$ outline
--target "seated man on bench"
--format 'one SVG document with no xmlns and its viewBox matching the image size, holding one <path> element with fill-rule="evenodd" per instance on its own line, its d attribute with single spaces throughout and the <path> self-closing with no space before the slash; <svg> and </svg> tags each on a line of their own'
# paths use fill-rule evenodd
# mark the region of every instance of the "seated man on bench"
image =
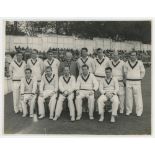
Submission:
<svg viewBox="0 0 155 155">
<path fill-rule="evenodd" d="M 57 95 L 58 87 L 58 82 L 57 75 L 56 77 L 54 73 L 53 75 L 52 68 L 49 66 L 47 66 L 45 70 L 45 74 L 43 74 L 40 85 L 40 93 L 38 99 L 39 114 L 39 116 L 40 114 L 39 119 L 41 119 L 45 117 L 45 108 L 44 103 L 46 98 L 50 97 L 49 105 L 49 109 L 50 113 L 49 119 L 53 119 L 55 108 Z"/>
<path fill-rule="evenodd" d="M 111 103 L 112 101 L 112 109 L 111 122 L 114 123 L 115 121 L 115 117 L 117 116 L 117 112 L 119 104 L 119 100 L 117 95 L 119 90 L 119 86 L 118 81 L 116 78 L 112 77 L 112 69 L 111 67 L 107 67 L 105 70 L 106 76 L 100 83 L 99 90 L 101 94 L 100 98 L 99 96 L 97 103 L 98 102 L 99 113 L 100 117 L 99 122 L 102 122 L 104 119 L 104 110 L 105 102 L 109 100 Z"/>
<path fill-rule="evenodd" d="M 98 83 L 95 77 L 92 73 L 89 72 L 89 67 L 87 65 L 83 65 L 82 67 L 82 71 L 81 76 L 80 74 L 77 80 L 76 93 L 76 98 L 75 102 L 77 111 L 77 116 L 76 120 L 80 120 L 82 116 L 82 99 L 84 98 L 88 98 L 88 102 L 89 116 L 90 120 L 93 120 L 94 119 L 93 115 L 94 109 L 94 90 L 95 92 L 98 88 Z"/>
<path fill-rule="evenodd" d="M 64 75 L 60 76 L 59 81 L 59 88 L 60 92 L 59 97 L 57 103 L 55 114 L 55 116 L 53 120 L 55 120 L 56 121 L 60 116 L 63 109 L 63 103 L 66 98 L 68 99 L 68 105 L 70 113 L 71 121 L 75 121 L 75 109 L 73 101 L 74 97 L 74 93 L 76 81 L 74 76 L 72 75 L 70 75 L 70 70 L 69 66 L 65 66 L 64 69 Z"/>
</svg>

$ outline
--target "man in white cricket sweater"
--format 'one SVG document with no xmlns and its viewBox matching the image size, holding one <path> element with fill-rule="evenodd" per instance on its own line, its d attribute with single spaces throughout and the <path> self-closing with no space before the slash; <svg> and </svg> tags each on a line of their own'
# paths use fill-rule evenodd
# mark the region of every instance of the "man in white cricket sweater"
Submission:
<svg viewBox="0 0 155 155">
<path fill-rule="evenodd" d="M 82 72 L 82 67 L 83 65 L 87 65 L 89 67 L 89 71 L 90 73 L 94 73 L 95 71 L 95 67 L 94 60 L 90 57 L 88 55 L 88 49 L 86 48 L 82 48 L 81 51 L 81 57 L 77 60 L 77 64 L 79 72 L 79 76 Z"/>
<path fill-rule="evenodd" d="M 113 60 L 110 61 L 110 66 L 112 69 L 112 76 L 116 78 L 117 78 L 117 79 L 119 83 L 119 90 L 118 95 L 120 103 L 119 106 L 119 110 L 120 114 L 123 114 L 124 112 L 124 105 L 125 95 L 125 91 L 124 84 L 125 80 L 124 77 L 125 79 L 124 70 L 124 61 L 122 60 L 120 60 L 119 55 L 117 51 L 116 50 L 113 54 Z"/>
<path fill-rule="evenodd" d="M 31 73 L 32 75 L 32 70 L 30 68 L 26 68 L 25 71 L 25 76 L 26 77 L 22 78 L 21 83 L 21 90 L 20 88 L 21 92 L 20 90 L 21 97 L 21 101 L 22 105 L 23 113 L 22 117 L 26 117 L 28 113 L 27 108 L 27 104 L 29 104 L 30 110 L 30 115 L 28 116 L 33 117 L 35 104 L 36 98 L 37 82 L 38 81 L 34 78 L 32 78 Z"/>
<path fill-rule="evenodd" d="M 75 121 L 75 109 L 73 101 L 74 97 L 74 93 L 76 82 L 75 77 L 72 75 L 70 75 L 70 70 L 69 66 L 65 66 L 64 69 L 64 75 L 62 76 L 60 76 L 59 81 L 59 88 L 60 92 L 56 107 L 55 116 L 53 120 L 57 120 L 60 116 L 63 109 L 63 103 L 66 98 L 68 99 L 68 105 L 70 113 L 71 121 Z"/>
<path fill-rule="evenodd" d="M 91 120 L 95 118 L 93 117 L 94 107 L 94 93 L 98 88 L 98 83 L 95 77 L 92 73 L 89 72 L 89 67 L 87 65 L 83 65 L 82 68 L 82 74 L 80 74 L 77 80 L 76 89 L 76 102 L 75 100 L 77 112 L 77 116 L 76 120 L 80 120 L 82 116 L 82 99 L 84 98 L 88 98 L 89 117 Z"/>
<path fill-rule="evenodd" d="M 111 121 L 112 123 L 115 122 L 115 117 L 117 116 L 117 112 L 119 104 L 119 100 L 117 95 L 119 90 L 119 86 L 118 81 L 115 77 L 112 77 L 112 69 L 111 67 L 107 67 L 105 70 L 106 76 L 100 83 L 99 88 L 101 95 L 98 99 L 98 105 L 100 118 L 99 120 L 101 123 L 104 119 L 104 110 L 105 102 L 109 100 L 110 101 L 112 102 L 112 108 Z"/>
<path fill-rule="evenodd" d="M 29 60 L 28 58 L 27 64 L 28 68 L 31 68 L 32 72 L 32 76 L 36 78 L 38 82 L 38 85 L 40 83 L 42 75 L 43 75 L 44 69 L 43 61 L 39 58 L 38 57 L 38 50 L 34 49 L 33 49 L 31 54 L 31 58 Z"/>
<path fill-rule="evenodd" d="M 48 106 L 49 104 L 49 108 L 50 114 L 49 119 L 53 119 L 55 109 L 57 93 L 58 89 L 58 80 L 56 76 L 52 73 L 52 69 L 50 66 L 46 67 L 45 72 L 45 73 L 42 77 L 40 85 L 40 93 L 38 99 L 38 104 L 40 117 L 38 118 L 41 119 L 45 117 L 45 111 L 44 102 L 46 98 L 50 97 L 50 100 Z"/>
<path fill-rule="evenodd" d="M 108 67 L 110 62 L 109 58 L 105 56 L 102 49 L 100 48 L 98 48 L 97 51 L 97 58 L 94 58 L 95 66 L 95 75 L 94 73 L 95 76 L 98 81 L 99 83 L 101 79 L 102 80 L 105 76 L 105 68 Z"/>
<path fill-rule="evenodd" d="M 9 67 L 9 71 L 11 79 L 12 79 L 12 83 L 13 97 L 14 112 L 17 113 L 22 112 L 22 108 L 20 98 L 20 86 L 21 78 L 23 78 L 25 76 L 24 71 L 26 67 L 26 65 L 25 61 L 22 60 L 23 56 L 21 51 L 20 51 L 16 53 L 16 59 L 12 61 Z"/>
<path fill-rule="evenodd" d="M 130 60 L 128 60 L 125 64 L 124 70 L 126 78 L 126 115 L 130 115 L 132 113 L 133 105 L 133 100 L 135 101 L 136 109 L 136 114 L 137 116 L 141 116 L 143 112 L 143 102 L 142 97 L 141 84 L 141 80 L 144 78 L 145 74 L 145 69 L 143 64 L 142 61 L 138 60 L 137 59 L 137 55 L 136 51 L 131 51 L 130 54 Z"/>
<path fill-rule="evenodd" d="M 98 48 L 97 51 L 97 56 L 98 57 L 94 58 L 95 68 L 95 72 L 94 74 L 99 84 L 100 82 L 105 76 L 105 68 L 109 66 L 109 62 L 110 62 L 109 58 L 104 55 L 106 54 L 104 54 L 102 49 L 100 48 Z M 97 99 L 100 95 L 100 93 L 98 89 L 95 94 L 96 101 L 95 102 L 95 108 L 97 112 L 98 110 Z"/>
<path fill-rule="evenodd" d="M 53 57 L 53 51 L 52 50 L 48 50 L 47 53 L 47 58 L 48 59 L 44 60 L 44 70 L 47 66 L 51 66 L 53 74 L 55 74 L 58 78 L 58 71 L 60 63 L 61 62 L 57 59 Z"/>
</svg>

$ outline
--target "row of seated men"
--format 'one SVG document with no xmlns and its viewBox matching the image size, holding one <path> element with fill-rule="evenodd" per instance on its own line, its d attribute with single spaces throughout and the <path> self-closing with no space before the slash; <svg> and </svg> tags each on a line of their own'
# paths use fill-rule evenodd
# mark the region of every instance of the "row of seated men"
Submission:
<svg viewBox="0 0 155 155">
<path fill-rule="evenodd" d="M 76 120 L 80 120 L 82 115 L 82 98 L 88 98 L 89 118 L 94 119 L 93 115 L 94 109 L 94 96 L 99 90 L 102 95 L 96 97 L 98 105 L 98 109 L 100 116 L 99 122 L 104 120 L 104 106 L 106 101 L 109 100 L 112 102 L 112 109 L 111 122 L 115 122 L 115 118 L 117 115 L 118 107 L 120 113 L 124 113 L 124 108 L 126 112 L 126 115 L 130 115 L 132 113 L 133 105 L 133 97 L 135 100 L 136 108 L 136 112 L 137 116 L 141 116 L 143 111 L 143 105 L 141 89 L 141 81 L 145 74 L 145 69 L 142 62 L 136 59 L 137 54 L 135 51 L 131 51 L 130 60 L 125 63 L 119 59 L 119 55 L 116 51 L 113 56 L 113 60 L 109 60 L 103 53 L 103 50 L 99 48 L 97 51 L 97 58 L 93 59 L 88 56 L 88 52 L 87 48 L 81 48 L 81 57 L 77 60 L 76 64 L 74 63 L 71 64 L 71 61 L 67 61 L 59 68 L 60 62 L 56 59 L 52 57 L 52 52 L 48 52 L 48 59 L 42 64 L 41 60 L 37 56 L 37 50 L 32 50 L 32 58 L 28 60 L 27 65 L 25 63 L 22 59 L 22 53 L 18 52 L 16 55 L 17 59 L 12 62 L 10 66 L 10 73 L 13 83 L 13 93 L 14 109 L 15 113 L 22 112 L 23 110 L 23 117 L 27 115 L 27 111 L 26 104 L 24 104 L 28 101 L 24 98 L 30 98 L 25 96 L 31 96 L 31 103 L 35 101 L 37 96 L 35 93 L 38 84 L 39 90 L 38 105 L 40 117 L 39 115 L 40 120 L 45 117 L 45 113 L 44 104 L 45 98 L 50 97 L 49 106 L 50 114 L 49 118 L 55 120 L 59 119 L 62 109 L 62 104 L 65 98 L 68 97 L 68 104 L 70 111 L 71 120 L 74 121 L 75 119 L 75 108 L 73 102 L 74 94 L 73 96 L 73 91 L 76 91 L 76 95 L 75 104 L 77 112 Z M 34 83 L 36 83 L 31 92 L 26 92 L 26 84 L 27 88 L 31 83 L 32 79 L 27 80 L 25 73 L 29 71 L 30 76 L 36 79 Z M 32 118 L 34 109 L 34 104 L 29 104 L 32 106 L 30 111 L 30 115 Z M 57 102 L 56 100 L 58 87 L 60 92 L 59 97 Z M 60 68 L 62 76 L 58 77 L 58 71 Z M 77 76 L 76 71 L 76 65 L 79 72 L 79 76 Z M 126 97 L 126 105 L 124 106 L 125 95 Z M 69 60 L 72 54 L 68 53 Z M 71 82 L 75 81 L 75 87 Z M 126 92 L 125 89 L 124 84 L 126 84 Z M 24 78 L 25 82 L 22 82 Z"/>
</svg>

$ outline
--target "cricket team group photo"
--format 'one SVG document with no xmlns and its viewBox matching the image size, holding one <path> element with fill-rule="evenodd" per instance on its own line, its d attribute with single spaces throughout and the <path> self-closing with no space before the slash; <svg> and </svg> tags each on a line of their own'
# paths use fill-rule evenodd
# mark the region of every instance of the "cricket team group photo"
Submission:
<svg viewBox="0 0 155 155">
<path fill-rule="evenodd" d="M 5 90 L 4 107 L 4 134 L 71 134 L 122 135 L 132 135 L 151 134 L 151 51 L 150 44 L 137 43 L 132 46 L 136 41 L 125 45 L 121 35 L 116 34 L 114 44 L 109 44 L 107 39 L 103 44 L 95 40 L 96 46 L 91 50 L 92 44 L 79 44 L 79 48 L 65 48 L 66 44 L 59 46 L 57 37 L 57 45 L 50 45 L 42 52 L 38 47 L 44 48 L 43 44 L 38 43 L 36 47 L 28 44 L 23 46 L 22 42 L 17 44 L 9 43 L 5 57 Z M 13 32 L 18 34 L 20 21 L 12 23 L 7 23 L 7 33 Z M 17 28 L 18 31 L 10 29 L 9 24 Z M 57 28 L 60 23 L 58 21 L 55 28 Z M 149 22 L 144 23 L 144 29 Z M 116 24 L 108 22 L 115 27 Z M 12 53 L 10 47 L 14 50 Z M 135 22 L 135 25 L 140 23 Z M 63 28 L 67 25 L 62 25 Z"/>
</svg>

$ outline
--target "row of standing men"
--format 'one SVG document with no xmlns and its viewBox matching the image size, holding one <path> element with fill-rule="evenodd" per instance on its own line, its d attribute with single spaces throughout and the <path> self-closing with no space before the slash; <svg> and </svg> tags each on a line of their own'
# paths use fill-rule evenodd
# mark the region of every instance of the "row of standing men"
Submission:
<svg viewBox="0 0 155 155">
<path fill-rule="evenodd" d="M 52 57 L 52 51 L 47 51 L 47 58 L 44 62 L 37 57 L 37 50 L 33 50 L 31 54 L 31 58 L 27 61 L 27 65 L 22 59 L 22 53 L 18 52 L 16 55 L 16 60 L 12 61 L 9 68 L 10 73 L 13 83 L 13 92 L 14 110 L 16 114 L 20 111 L 23 111 L 23 116 L 27 116 L 27 109 L 25 103 L 30 100 L 34 102 L 37 97 L 35 87 L 30 89 L 31 81 L 36 81 L 39 88 L 39 92 L 38 103 L 39 109 L 40 119 L 45 117 L 45 113 L 44 104 L 45 99 L 50 96 L 49 106 L 50 112 L 50 119 L 57 120 L 61 113 L 62 109 L 62 104 L 65 98 L 68 97 L 68 104 L 70 111 L 71 120 L 74 121 L 75 119 L 75 113 L 73 101 L 74 96 L 72 92 L 76 89 L 76 98 L 75 102 L 77 113 L 76 120 L 80 120 L 82 115 L 82 98 L 88 98 L 89 117 L 93 120 L 94 104 L 94 94 L 98 97 L 100 92 L 101 95 L 98 99 L 98 109 L 100 116 L 100 121 L 104 121 L 104 106 L 106 101 L 109 100 L 112 102 L 112 113 L 111 122 L 115 122 L 115 117 L 117 114 L 118 108 L 120 113 L 124 113 L 124 108 L 126 112 L 126 115 L 130 115 L 132 113 L 133 103 L 133 97 L 136 105 L 136 112 L 137 116 L 141 116 L 143 111 L 143 105 L 141 87 L 141 81 L 145 74 L 145 69 L 143 65 L 142 61 L 137 60 L 137 54 L 134 50 L 130 54 L 130 59 L 126 62 L 121 61 L 117 52 L 114 52 L 112 60 L 105 56 L 102 49 L 97 49 L 97 58 L 93 59 L 90 57 L 88 57 L 88 52 L 87 48 L 81 48 L 81 56 L 76 62 L 72 62 L 71 59 L 72 56 L 70 52 L 66 52 L 66 61 L 60 63 L 57 59 Z M 30 116 L 33 117 L 34 104 L 29 104 L 33 106 L 30 111 Z M 59 98 L 56 105 L 56 101 L 58 88 L 59 88 Z M 32 70 L 32 78 L 28 79 L 25 77 L 30 77 L 25 73 L 30 74 Z M 77 80 L 75 87 L 71 82 Z M 125 97 L 126 95 L 126 106 L 124 106 Z M 65 76 L 65 72 L 70 72 L 67 74 Z M 77 69 L 79 73 L 79 77 L 77 73 Z M 55 117 L 53 116 L 55 111 Z M 70 67 L 63 67 L 68 66 Z"/>
</svg>

